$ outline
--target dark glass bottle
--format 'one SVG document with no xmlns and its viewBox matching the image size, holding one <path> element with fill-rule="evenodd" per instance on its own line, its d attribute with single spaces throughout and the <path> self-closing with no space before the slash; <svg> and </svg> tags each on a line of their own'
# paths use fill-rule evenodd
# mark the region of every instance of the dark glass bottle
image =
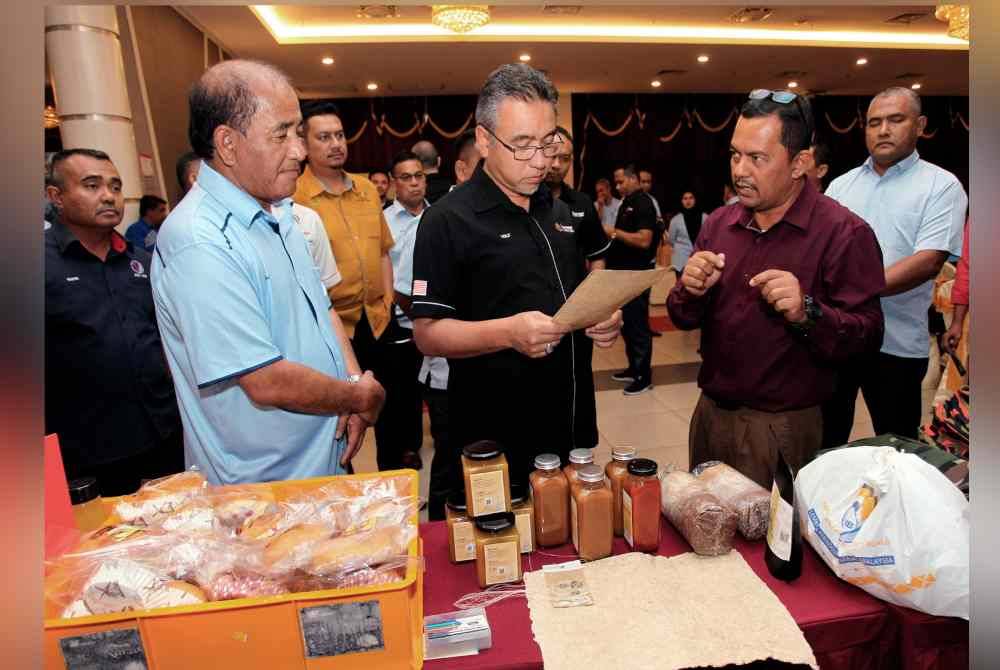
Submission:
<svg viewBox="0 0 1000 670">
<path fill-rule="evenodd" d="M 772 576 L 783 581 L 792 581 L 801 575 L 802 550 L 802 541 L 798 515 L 795 511 L 793 476 L 790 468 L 779 449 L 772 489 L 765 558 L 766 564 Z"/>
</svg>

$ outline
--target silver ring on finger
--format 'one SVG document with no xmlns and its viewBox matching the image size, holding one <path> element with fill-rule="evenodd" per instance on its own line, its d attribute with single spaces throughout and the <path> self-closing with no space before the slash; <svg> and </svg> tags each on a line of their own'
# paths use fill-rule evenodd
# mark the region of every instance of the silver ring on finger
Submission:
<svg viewBox="0 0 1000 670">
<path fill-rule="evenodd" d="M 545 354 L 547 355 L 551 354 L 553 350 L 553 346 L 552 343 L 546 343 L 544 347 Z"/>
</svg>

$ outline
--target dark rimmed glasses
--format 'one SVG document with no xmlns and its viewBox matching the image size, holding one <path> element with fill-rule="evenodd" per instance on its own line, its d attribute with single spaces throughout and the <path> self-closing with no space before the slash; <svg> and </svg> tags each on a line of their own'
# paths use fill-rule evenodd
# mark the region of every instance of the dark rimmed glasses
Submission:
<svg viewBox="0 0 1000 670">
<path fill-rule="evenodd" d="M 545 157 L 554 157 L 558 153 L 562 140 L 558 134 L 554 135 L 554 140 L 541 146 L 515 147 L 508 144 L 498 137 L 491 129 L 484 125 L 480 124 L 493 138 L 513 154 L 514 159 L 520 161 L 528 161 L 535 157 L 536 152 L 540 150 Z"/>
</svg>

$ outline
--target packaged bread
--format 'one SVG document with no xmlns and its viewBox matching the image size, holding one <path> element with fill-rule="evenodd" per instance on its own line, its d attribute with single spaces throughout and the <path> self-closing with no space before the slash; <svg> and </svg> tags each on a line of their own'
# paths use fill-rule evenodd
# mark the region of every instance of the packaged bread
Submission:
<svg viewBox="0 0 1000 670">
<path fill-rule="evenodd" d="M 239 569 L 235 569 L 215 576 L 210 580 L 201 585 L 211 601 L 229 600 L 241 598 L 276 596 L 289 593 L 288 589 L 281 581 L 260 573 Z"/>
<path fill-rule="evenodd" d="M 673 470 L 665 473 L 661 480 L 661 503 L 663 514 L 688 542 L 696 554 L 711 556 L 728 553 L 732 547 L 737 524 L 737 514 L 708 490 L 704 483 L 688 472 Z"/>
<path fill-rule="evenodd" d="M 736 512 L 738 523 L 738 529 L 742 536 L 748 540 L 760 540 L 766 535 L 769 521 L 770 499 L 771 493 L 732 467 L 720 461 L 708 461 L 697 466 L 692 472 L 707 488 L 714 496 Z"/>
<path fill-rule="evenodd" d="M 318 543 L 312 548 L 312 558 L 309 568 L 310 572 L 320 575 L 336 575 L 381 565 L 406 552 L 409 541 L 406 527 L 381 527 L 371 531 L 335 537 Z"/>
<path fill-rule="evenodd" d="M 216 526 L 216 515 L 214 509 L 207 500 L 199 498 L 193 498 L 172 512 L 165 515 L 159 522 L 161 528 L 166 531 L 174 531 L 190 533 L 211 532 Z"/>
<path fill-rule="evenodd" d="M 285 531 L 270 541 L 264 548 L 263 557 L 265 566 L 272 572 L 287 572 L 301 567 L 309 563 L 314 554 L 314 548 L 322 541 L 330 537 L 331 533 L 327 527 L 317 524 L 300 524 Z"/>
<path fill-rule="evenodd" d="M 113 521 L 138 526 L 158 526 L 163 518 L 173 513 L 190 500 L 205 493 L 208 485 L 203 475 L 199 472 L 192 470 L 145 483 L 135 494 L 122 497 L 114 506 L 112 514 Z"/>
<path fill-rule="evenodd" d="M 217 517 L 222 527 L 239 534 L 263 515 L 276 512 L 276 499 L 269 485 L 263 484 L 229 486 L 213 491 L 211 499 Z"/>
</svg>

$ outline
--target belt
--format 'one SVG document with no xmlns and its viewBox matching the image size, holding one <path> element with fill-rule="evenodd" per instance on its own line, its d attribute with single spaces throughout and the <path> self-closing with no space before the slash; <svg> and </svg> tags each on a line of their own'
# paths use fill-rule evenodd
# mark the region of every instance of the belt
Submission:
<svg viewBox="0 0 1000 670">
<path fill-rule="evenodd" d="M 738 402 L 722 400 L 714 397 L 707 393 L 702 393 L 720 409 L 727 411 L 736 411 L 746 406 Z"/>
</svg>

